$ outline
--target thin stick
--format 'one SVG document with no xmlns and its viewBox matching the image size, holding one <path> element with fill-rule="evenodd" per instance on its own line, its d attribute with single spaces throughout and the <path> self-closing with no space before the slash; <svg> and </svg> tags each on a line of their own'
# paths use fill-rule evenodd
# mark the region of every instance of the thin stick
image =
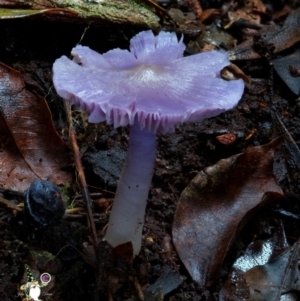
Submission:
<svg viewBox="0 0 300 301">
<path fill-rule="evenodd" d="M 82 164 L 80 156 L 80 152 L 78 146 L 75 131 L 73 126 L 71 108 L 71 104 L 64 102 L 65 109 L 67 117 L 69 128 L 69 138 L 70 142 L 73 152 L 75 165 L 78 173 L 78 177 L 81 188 L 82 196 L 86 204 L 86 209 L 89 222 L 91 228 L 94 250 L 97 251 L 98 240 L 94 221 L 91 206 L 91 200 L 87 186 Z"/>
<path fill-rule="evenodd" d="M 133 281 L 134 286 L 139 300 L 142 301 L 146 300 L 145 299 L 144 294 L 142 290 L 141 286 L 136 276 L 134 276 Z"/>
<path fill-rule="evenodd" d="M 4 198 L 0 197 L 0 203 L 6 204 L 5 205 L 9 208 L 15 210 L 19 212 L 23 211 L 23 209 L 18 206 L 10 201 Z"/>
<path fill-rule="evenodd" d="M 87 30 L 90 28 L 90 24 L 87 24 L 89 25 L 85 28 L 83 33 L 78 43 L 76 44 L 79 45 L 81 43 L 85 35 Z"/>
</svg>

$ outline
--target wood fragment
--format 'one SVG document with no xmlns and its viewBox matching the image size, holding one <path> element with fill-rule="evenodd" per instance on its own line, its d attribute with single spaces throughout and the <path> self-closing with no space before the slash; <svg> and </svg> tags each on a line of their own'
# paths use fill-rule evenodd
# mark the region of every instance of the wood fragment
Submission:
<svg viewBox="0 0 300 301">
<path fill-rule="evenodd" d="M 78 177 L 81 188 L 83 198 L 85 202 L 86 206 L 87 215 L 91 229 L 94 249 L 96 253 L 97 251 L 98 240 L 96 230 L 91 207 L 91 200 L 88 189 L 84 173 L 83 166 L 81 160 L 79 148 L 77 142 L 76 136 L 72 121 L 71 106 L 69 103 L 65 102 L 64 103 L 69 128 L 69 138 L 70 142 L 73 152 L 75 165 L 78 173 Z"/>
<path fill-rule="evenodd" d="M 0 203 L 4 204 L 9 208 L 17 211 L 20 212 L 22 211 L 22 208 L 21 208 L 15 204 L 8 200 L 4 198 L 0 197 Z"/>
</svg>

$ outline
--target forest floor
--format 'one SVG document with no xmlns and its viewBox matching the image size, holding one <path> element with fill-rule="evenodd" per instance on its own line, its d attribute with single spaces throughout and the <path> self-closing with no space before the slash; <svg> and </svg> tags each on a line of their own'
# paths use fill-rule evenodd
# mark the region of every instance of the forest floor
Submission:
<svg viewBox="0 0 300 301">
<path fill-rule="evenodd" d="M 44 301 L 111 300 L 223 301 L 240 300 L 298 300 L 300 291 L 298 272 L 300 225 L 299 197 L 300 189 L 300 100 L 300 56 L 299 47 L 300 1 L 258 1 L 241 1 L 202 1 L 203 13 L 191 6 L 180 6 L 167 2 L 163 5 L 179 26 L 175 26 L 166 20 L 162 28 L 184 34 L 187 54 L 191 55 L 206 49 L 220 48 L 229 51 L 234 64 L 240 69 L 233 74 L 246 80 L 245 91 L 238 105 L 233 109 L 199 123 L 191 123 L 178 126 L 174 133 L 159 134 L 156 164 L 147 205 L 141 253 L 132 260 L 129 246 L 113 250 L 101 241 L 95 254 L 90 226 L 84 210 L 84 202 L 75 166 L 63 101 L 56 93 L 52 83 L 52 65 L 55 60 L 63 55 L 70 56 L 71 49 L 79 42 L 101 53 L 117 47 L 128 48 L 130 38 L 143 29 L 131 24 L 89 24 L 71 19 L 67 21 L 41 17 L 0 19 L 0 95 L 0 301 L 31 300 L 20 287 L 29 282 L 27 265 L 36 279 L 44 272 L 52 276 L 48 286 L 41 285 L 40 299 Z M 72 116 L 92 203 L 93 216 L 99 241 L 103 237 L 121 168 L 128 145 L 128 128 L 115 128 L 105 124 L 88 124 L 87 116 L 74 108 Z M 23 212 L 24 194 L 33 180 L 49 180 L 59 184 L 68 209 L 64 218 L 47 227 L 32 226 Z M 33 156 L 50 156 L 48 163 L 55 157 L 62 162 L 60 171 L 29 166 Z M 59 139 L 65 142 L 63 146 L 55 145 Z M 21 122 L 23 115 L 28 119 L 26 125 Z M 195 12 L 202 21 L 195 20 Z"/>
</svg>

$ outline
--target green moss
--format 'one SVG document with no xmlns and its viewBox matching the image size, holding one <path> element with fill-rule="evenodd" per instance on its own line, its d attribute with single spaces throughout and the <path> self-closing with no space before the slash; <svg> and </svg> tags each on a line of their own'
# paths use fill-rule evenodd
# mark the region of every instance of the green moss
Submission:
<svg viewBox="0 0 300 301">
<path fill-rule="evenodd" d="M 63 186 L 58 188 L 60 188 L 62 198 L 65 205 L 66 207 L 70 202 L 71 196 L 73 191 L 72 190 L 71 184 L 69 183 L 67 183 Z"/>
<path fill-rule="evenodd" d="M 71 9 L 77 12 L 82 18 L 93 21 L 97 22 L 118 24 L 123 25 L 128 25 L 149 28 L 156 30 L 160 29 L 159 21 L 159 17 L 156 15 L 154 10 L 146 5 L 142 2 L 133 0 L 123 0 L 85 1 L 81 0 L 75 1 L 58 0 L 57 3 L 62 7 Z"/>
<path fill-rule="evenodd" d="M 51 253 L 46 251 L 39 252 L 31 251 L 31 255 L 32 259 L 37 260 L 41 259 L 41 258 L 51 261 L 49 260 L 53 260 L 57 257 L 55 256 Z"/>
</svg>

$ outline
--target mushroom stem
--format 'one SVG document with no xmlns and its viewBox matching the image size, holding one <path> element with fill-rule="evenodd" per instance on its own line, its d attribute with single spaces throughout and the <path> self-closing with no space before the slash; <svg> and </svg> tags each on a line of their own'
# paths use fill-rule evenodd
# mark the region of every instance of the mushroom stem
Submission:
<svg viewBox="0 0 300 301">
<path fill-rule="evenodd" d="M 133 246 L 133 251 L 136 256 L 139 252 L 141 247 L 143 224 L 144 226 L 144 218 L 148 195 L 153 173 L 156 154 L 156 134 L 147 130 L 141 129 L 139 124 L 136 119 L 130 129 L 129 146 L 126 158 L 118 185 L 117 190 L 112 209 L 105 238 L 113 247 L 131 241 Z"/>
</svg>

